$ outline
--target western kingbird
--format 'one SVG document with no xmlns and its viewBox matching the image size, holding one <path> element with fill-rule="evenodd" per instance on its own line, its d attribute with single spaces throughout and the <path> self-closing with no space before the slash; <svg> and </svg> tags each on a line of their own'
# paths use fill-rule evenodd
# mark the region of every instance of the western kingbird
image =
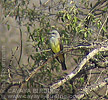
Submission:
<svg viewBox="0 0 108 100">
<path fill-rule="evenodd" d="M 63 45 L 62 45 L 60 40 L 60 36 L 58 32 L 59 31 L 54 30 L 49 33 L 51 35 L 50 40 L 50 45 L 52 50 L 54 54 L 57 53 L 58 53 L 63 50 Z M 64 53 L 60 54 L 55 58 L 59 61 L 59 64 L 60 62 L 62 66 L 62 70 L 66 70 L 67 68 L 66 67 L 65 60 Z"/>
</svg>

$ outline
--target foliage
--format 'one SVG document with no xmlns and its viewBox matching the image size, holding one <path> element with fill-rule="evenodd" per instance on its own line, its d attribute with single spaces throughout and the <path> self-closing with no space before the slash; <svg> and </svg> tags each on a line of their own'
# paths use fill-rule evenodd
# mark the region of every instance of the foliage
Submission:
<svg viewBox="0 0 108 100">
<path fill-rule="evenodd" d="M 107 39 L 108 37 L 107 33 L 108 25 L 106 22 L 104 25 L 104 23 L 106 19 L 108 7 L 106 5 L 101 7 L 98 6 L 102 3 L 96 2 L 99 4 L 94 8 L 92 7 L 94 7 L 92 3 L 88 0 L 82 0 L 78 2 L 81 4 L 77 4 L 75 1 L 65 0 L 59 0 L 55 2 L 50 0 L 51 4 L 44 4 L 36 5 L 31 3 L 31 1 L 27 0 L 2 0 L 2 5 L 4 13 L 4 21 L 8 16 L 14 18 L 18 24 L 20 28 L 25 26 L 26 31 L 29 35 L 29 40 L 27 40 L 32 42 L 32 48 L 36 49 L 34 54 L 33 52 L 30 56 L 28 56 L 28 64 L 24 65 L 29 69 L 25 69 L 22 65 L 22 69 L 24 73 L 20 73 L 23 75 L 28 76 L 30 75 L 28 74 L 34 70 L 33 69 L 37 68 L 43 64 L 51 57 L 52 57 L 51 51 L 47 52 L 47 51 L 50 47 L 49 46 L 49 37 L 47 33 L 53 29 L 57 29 L 62 34 L 60 34 L 62 38 L 62 43 L 66 46 L 71 47 L 73 46 L 84 45 L 88 44 L 93 43 L 98 40 L 100 42 Z M 44 65 L 44 66 L 41 70 L 36 73 L 34 77 L 30 79 L 31 80 L 27 82 L 27 88 L 36 88 L 40 89 L 44 87 L 48 87 L 49 85 L 54 83 L 62 79 L 65 75 L 64 73 L 60 73 L 61 68 L 59 66 L 58 62 L 54 59 L 51 63 Z M 60 94 L 65 95 L 71 95 L 77 92 L 79 88 L 85 85 L 87 81 L 87 73 L 89 77 L 89 75 L 87 71 L 86 74 L 84 73 L 80 76 L 72 81 L 68 82 L 61 87 L 59 88 Z M 88 54 L 91 50 L 91 48 L 88 49 L 84 48 L 80 48 L 82 49 L 74 50 L 72 51 L 72 55 L 69 51 L 66 55 L 69 56 L 69 55 L 73 57 L 73 62 L 76 66 L 81 61 L 84 56 Z M 93 65 L 92 64 L 90 64 L 95 62 L 96 59 L 100 63 L 102 59 L 103 61 L 103 56 L 107 54 L 107 52 L 102 52 L 104 53 L 98 54 L 96 55 L 94 59 L 88 63 L 85 67 L 86 68 Z M 7 23 L 7 25 L 8 31 L 12 26 Z M 32 59 L 33 63 L 32 64 L 29 60 Z M 105 58 L 104 56 L 104 60 L 107 60 L 106 56 Z M 107 1 L 103 3 L 106 4 Z M 41 100 L 45 100 L 43 99 L 41 98 Z"/>
</svg>

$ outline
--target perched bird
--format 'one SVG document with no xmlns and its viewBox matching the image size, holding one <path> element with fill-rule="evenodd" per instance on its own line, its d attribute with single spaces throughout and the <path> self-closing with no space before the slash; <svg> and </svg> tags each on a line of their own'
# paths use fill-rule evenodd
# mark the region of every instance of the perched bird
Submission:
<svg viewBox="0 0 108 100">
<path fill-rule="evenodd" d="M 58 53 L 63 50 L 63 45 L 61 43 L 60 38 L 60 34 L 57 32 L 59 31 L 53 30 L 49 33 L 50 35 L 50 45 L 52 50 L 54 54 Z M 64 53 L 60 54 L 55 58 L 59 61 L 59 64 L 60 62 L 62 66 L 62 70 L 66 70 L 67 68 L 66 67 L 65 60 Z"/>
</svg>

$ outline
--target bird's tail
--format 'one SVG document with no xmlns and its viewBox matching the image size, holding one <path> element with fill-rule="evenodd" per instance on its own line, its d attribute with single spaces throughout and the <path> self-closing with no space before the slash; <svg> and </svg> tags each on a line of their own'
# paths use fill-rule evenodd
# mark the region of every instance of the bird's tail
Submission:
<svg viewBox="0 0 108 100">
<path fill-rule="evenodd" d="M 62 70 L 67 70 L 66 66 L 65 61 L 61 63 L 62 67 Z"/>
</svg>

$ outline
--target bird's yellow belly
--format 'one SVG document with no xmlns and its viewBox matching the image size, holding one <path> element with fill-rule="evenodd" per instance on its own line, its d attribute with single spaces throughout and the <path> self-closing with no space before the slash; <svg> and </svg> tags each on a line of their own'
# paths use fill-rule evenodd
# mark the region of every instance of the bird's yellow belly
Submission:
<svg viewBox="0 0 108 100">
<path fill-rule="evenodd" d="M 60 43 L 58 39 L 56 39 L 52 38 L 50 41 L 51 48 L 54 53 L 58 53 L 60 50 Z"/>
<path fill-rule="evenodd" d="M 52 45 L 52 50 L 54 53 L 58 53 L 60 50 L 60 45 L 59 44 L 57 45 Z"/>
</svg>

